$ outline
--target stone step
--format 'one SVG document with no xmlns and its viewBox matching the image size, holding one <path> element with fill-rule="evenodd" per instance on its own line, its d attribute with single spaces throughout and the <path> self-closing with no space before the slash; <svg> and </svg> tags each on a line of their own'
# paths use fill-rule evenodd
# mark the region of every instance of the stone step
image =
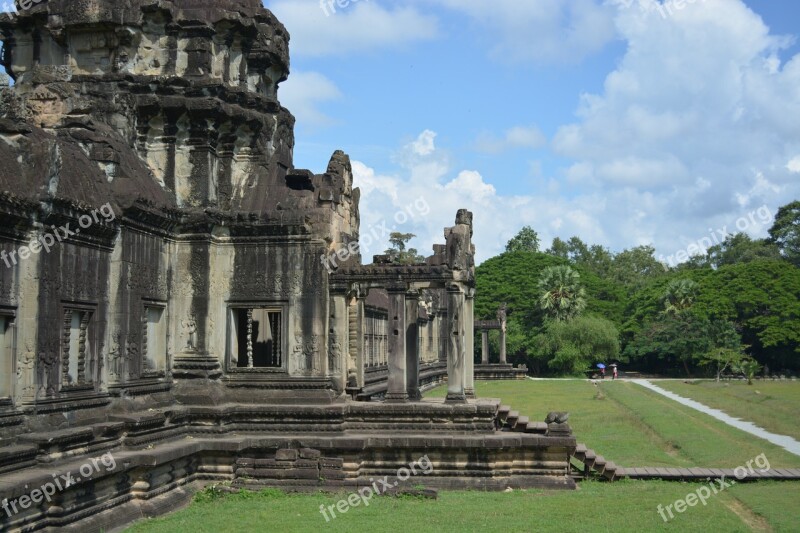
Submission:
<svg viewBox="0 0 800 533">
<path fill-rule="evenodd" d="M 603 456 L 597 456 L 594 461 L 591 468 L 600 474 L 604 472 L 607 462 Z"/>
<path fill-rule="evenodd" d="M 497 415 L 500 420 L 505 419 L 511 411 L 511 407 L 506 405 L 501 405 L 498 410 L 498 411 Z"/>
<path fill-rule="evenodd" d="M 519 417 L 516 423 L 514 430 L 520 432 L 525 432 L 529 423 L 530 423 L 529 418 L 525 416 L 520 416 L 522 417 Z"/>
<path fill-rule="evenodd" d="M 528 422 L 528 423 L 524 431 L 526 433 L 546 434 L 548 427 L 546 423 L 542 422 Z"/>
<path fill-rule="evenodd" d="M 596 457 L 596 454 L 593 450 L 589 449 L 585 451 L 584 458 L 584 462 L 593 461 L 594 461 Z"/>
<path fill-rule="evenodd" d="M 575 455 L 580 454 L 585 454 L 588 448 L 585 444 L 580 443 L 576 445 Z"/>
<path fill-rule="evenodd" d="M 506 423 L 510 428 L 514 428 L 520 415 L 518 411 L 512 411 L 507 415 L 506 419 Z"/>
</svg>

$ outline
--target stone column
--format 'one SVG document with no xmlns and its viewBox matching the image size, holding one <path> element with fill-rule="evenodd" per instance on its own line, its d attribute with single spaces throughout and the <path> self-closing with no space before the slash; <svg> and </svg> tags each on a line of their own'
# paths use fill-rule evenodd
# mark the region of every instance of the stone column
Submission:
<svg viewBox="0 0 800 533">
<path fill-rule="evenodd" d="M 464 329 L 465 295 L 460 285 L 454 284 L 447 288 L 448 303 L 447 324 L 447 356 L 448 390 L 446 401 L 450 403 L 462 403 L 466 402 L 464 387 L 466 356 L 465 336 Z"/>
<path fill-rule="evenodd" d="M 500 364 L 504 365 L 507 364 L 506 343 L 506 324 L 502 322 L 500 332 Z"/>
<path fill-rule="evenodd" d="M 389 333 L 388 370 L 388 384 L 386 396 L 386 402 L 408 402 L 407 356 L 406 351 L 407 330 L 406 325 L 406 287 L 403 283 L 387 287 L 389 298 L 389 310 L 388 325 Z"/>
<path fill-rule="evenodd" d="M 422 397 L 420 391 L 419 375 L 420 367 L 420 331 L 418 317 L 419 319 L 419 305 L 420 295 L 418 290 L 409 290 L 405 296 L 406 318 L 406 364 L 407 388 L 408 396 L 411 401 L 419 401 Z"/>
<path fill-rule="evenodd" d="M 467 288 L 465 296 L 464 319 L 465 345 L 465 370 L 464 387 L 466 398 L 475 398 L 474 381 L 474 360 L 475 356 L 474 335 L 474 304 L 475 288 Z"/>
<path fill-rule="evenodd" d="M 497 317 L 500 324 L 500 364 L 503 365 L 507 364 L 506 343 L 507 319 L 507 307 L 505 303 L 503 303 L 497 313 Z"/>
<path fill-rule="evenodd" d="M 352 295 L 353 299 L 349 308 L 349 319 L 348 336 L 349 340 L 348 349 L 349 354 L 348 361 L 347 377 L 348 383 L 353 375 L 356 387 L 364 387 L 365 344 L 364 340 L 365 334 L 365 304 L 366 294 L 356 287 L 356 292 Z"/>
<path fill-rule="evenodd" d="M 485 330 L 481 330 L 482 344 L 482 365 L 489 365 L 489 341 L 488 330 L 483 329 Z"/>
<path fill-rule="evenodd" d="M 345 357 L 348 340 L 348 314 L 346 294 L 346 286 L 342 287 L 331 287 L 329 306 L 328 351 L 328 371 L 338 391 L 343 392 L 346 387 L 348 366 Z"/>
</svg>

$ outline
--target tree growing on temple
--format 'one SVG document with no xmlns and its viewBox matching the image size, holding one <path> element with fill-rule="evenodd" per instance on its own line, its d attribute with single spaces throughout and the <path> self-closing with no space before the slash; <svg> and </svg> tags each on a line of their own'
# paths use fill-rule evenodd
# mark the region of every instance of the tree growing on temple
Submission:
<svg viewBox="0 0 800 533">
<path fill-rule="evenodd" d="M 404 265 L 408 265 L 424 263 L 425 258 L 418 253 L 417 249 L 407 247 L 409 241 L 417 236 L 411 233 L 392 232 L 389 239 L 392 246 L 383 253 L 390 257 L 392 263 Z"/>
</svg>

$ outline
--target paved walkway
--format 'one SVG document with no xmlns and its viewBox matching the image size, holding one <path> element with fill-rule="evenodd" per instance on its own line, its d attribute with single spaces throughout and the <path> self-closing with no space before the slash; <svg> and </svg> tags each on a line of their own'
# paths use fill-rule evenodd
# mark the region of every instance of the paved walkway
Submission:
<svg viewBox="0 0 800 533">
<path fill-rule="evenodd" d="M 630 381 L 664 396 L 681 404 L 709 415 L 731 426 L 768 441 L 796 455 L 800 456 L 800 442 L 789 436 L 775 434 L 767 431 L 750 422 L 733 417 L 720 410 L 709 407 L 696 401 L 678 395 L 655 385 L 648 380 L 642 379 L 631 379 Z"/>
<path fill-rule="evenodd" d="M 732 485 L 738 481 L 755 480 L 800 480 L 800 469 L 773 469 L 762 471 L 758 470 L 757 466 L 753 465 L 753 471 L 744 466 L 739 470 L 729 469 L 685 468 L 619 468 L 616 473 L 619 478 L 642 479 L 653 479 L 695 481 L 709 479 L 728 479 Z"/>
</svg>

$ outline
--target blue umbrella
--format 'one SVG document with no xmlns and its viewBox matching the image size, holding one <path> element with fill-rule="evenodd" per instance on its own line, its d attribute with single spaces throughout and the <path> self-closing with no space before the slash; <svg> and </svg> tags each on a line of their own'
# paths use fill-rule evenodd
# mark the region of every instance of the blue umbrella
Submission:
<svg viewBox="0 0 800 533">
<path fill-rule="evenodd" d="M 598 366 L 596 367 L 602 369 L 606 368 L 606 364 L 605 366 L 603 363 L 599 363 L 595 366 Z"/>
</svg>

